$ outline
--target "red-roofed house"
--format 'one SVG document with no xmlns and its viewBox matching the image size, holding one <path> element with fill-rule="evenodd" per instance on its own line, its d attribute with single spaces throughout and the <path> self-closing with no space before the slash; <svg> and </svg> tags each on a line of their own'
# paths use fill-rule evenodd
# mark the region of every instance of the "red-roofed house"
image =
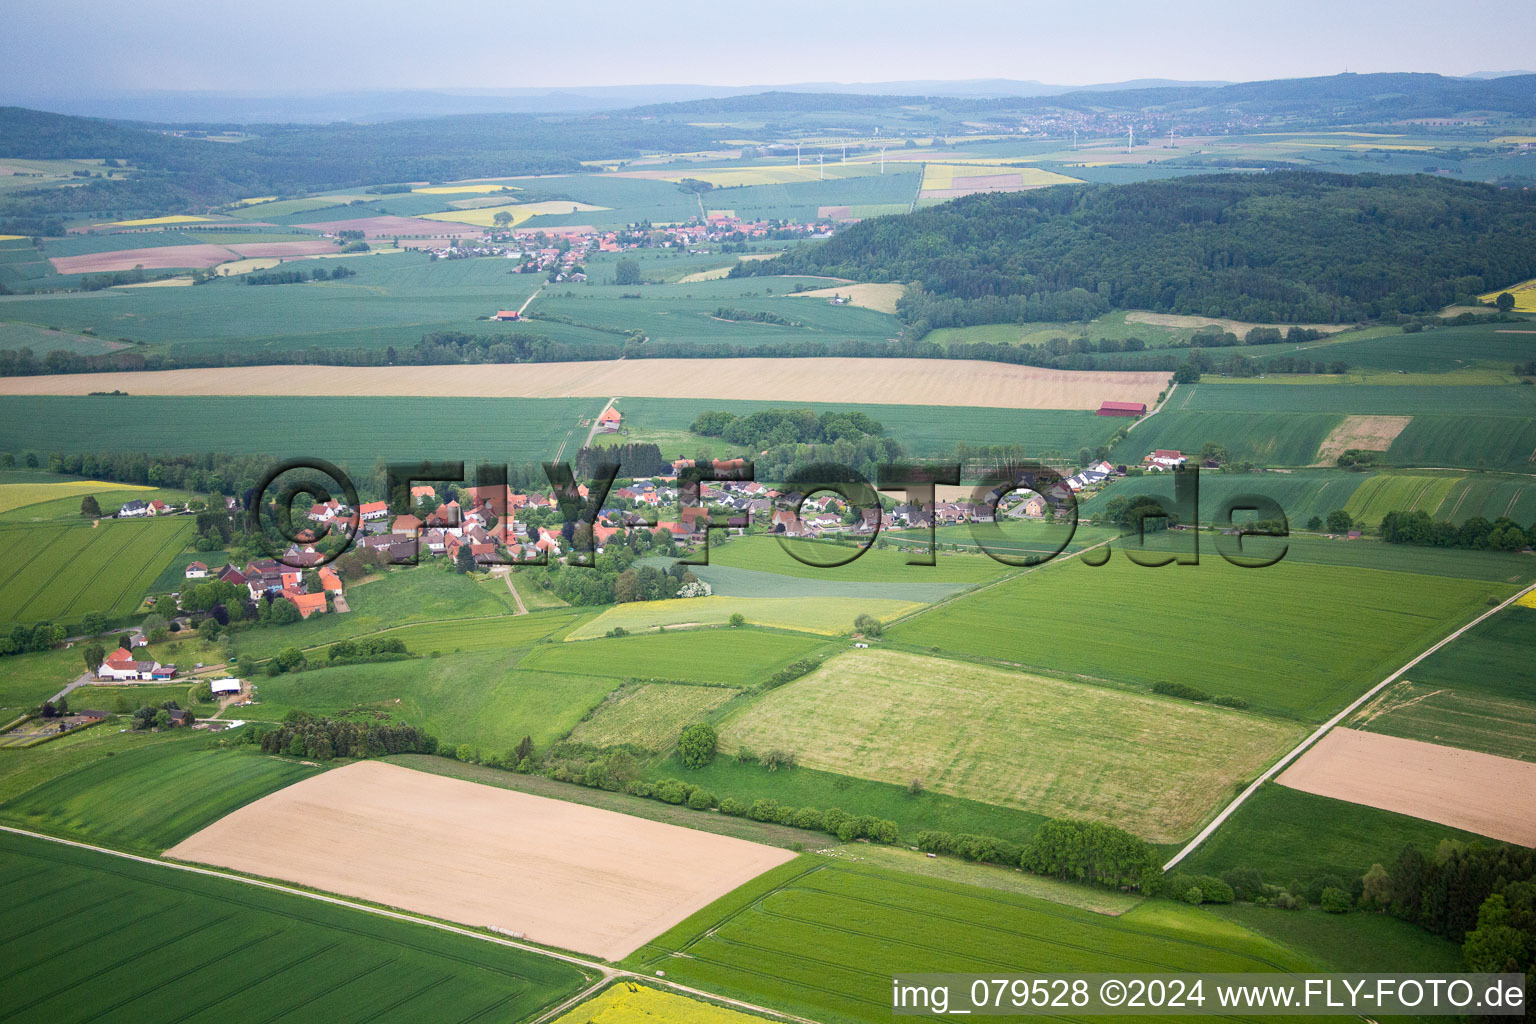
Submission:
<svg viewBox="0 0 1536 1024">
<path fill-rule="evenodd" d="M 334 594 L 341 594 L 344 588 L 341 579 L 330 567 L 326 566 L 321 568 L 318 573 L 320 584 L 325 591 Z"/>
<path fill-rule="evenodd" d="M 1172 450 L 1158 449 L 1144 457 L 1143 461 L 1150 469 L 1171 469 L 1183 465 L 1187 462 L 1187 458 L 1180 450 Z"/>
<path fill-rule="evenodd" d="M 597 419 L 597 433 L 616 433 L 621 429 L 622 415 L 615 409 L 610 406 L 603 411 Z"/>
<path fill-rule="evenodd" d="M 313 594 L 306 594 L 290 589 L 286 589 L 280 592 L 281 597 L 288 600 L 294 604 L 303 619 L 309 618 L 313 614 L 326 612 L 326 597 L 325 593 Z"/>
<path fill-rule="evenodd" d="M 407 514 L 397 517 L 392 521 L 391 532 L 397 534 L 413 534 L 423 527 L 423 521 L 413 515 Z"/>
<path fill-rule="evenodd" d="M 516 310 L 499 310 L 492 319 L 498 321 L 515 321 L 520 320 L 520 312 Z"/>
<path fill-rule="evenodd" d="M 388 507 L 385 500 L 360 504 L 359 513 L 363 521 L 370 521 L 385 518 L 388 514 Z"/>
<path fill-rule="evenodd" d="M 203 563 L 195 561 L 186 566 L 184 573 L 185 579 L 199 579 L 206 578 L 209 574 L 208 567 Z"/>
</svg>

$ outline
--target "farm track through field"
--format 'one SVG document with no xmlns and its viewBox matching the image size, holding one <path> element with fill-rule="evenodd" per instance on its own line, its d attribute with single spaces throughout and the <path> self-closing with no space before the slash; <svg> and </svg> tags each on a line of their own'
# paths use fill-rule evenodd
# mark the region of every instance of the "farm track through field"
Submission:
<svg viewBox="0 0 1536 1024">
<path fill-rule="evenodd" d="M 814 1020 L 652 976 L 619 968 L 583 957 L 483 933 L 423 917 L 261 879 L 188 864 L 174 863 L 1 824 L 0 831 L 124 860 L 260 888 L 402 922 L 413 924 L 559 961 L 600 974 L 598 985 L 617 979 L 640 980 L 697 998 L 716 1002 L 774 1019 L 806 1024 L 820 1024 Z M 468 964 L 469 959 L 409 941 L 399 941 L 398 945 Z M 225 895 L 223 900 L 256 910 L 266 910 L 257 904 Z M 367 933 L 336 923 L 333 929 L 361 936 Z M 200 931 L 229 919 L 227 915 L 192 930 Z M 527 977 L 500 967 L 502 974 L 527 981 Z M 153 883 L 169 889 L 178 888 L 167 880 Z M 101 871 L 122 875 L 110 867 L 101 867 Z M 142 950 L 129 959 L 136 958 L 149 950 Z M 98 974 L 110 968 L 98 966 Z M 313 956 L 324 949 L 306 954 Z"/>
<path fill-rule="evenodd" d="M 55 578 L 64 575 L 73 563 L 103 537 L 107 535 L 104 530 L 93 534 L 89 540 L 78 548 L 58 569 Z M 47 590 L 46 585 L 34 592 L 15 612 L 14 618 L 20 622 L 26 610 L 40 596 Z"/>
<path fill-rule="evenodd" d="M 1194 851 L 1266 782 L 1320 740 L 1325 735 L 1383 690 L 1440 649 L 1448 645 L 1478 625 L 1536 591 L 1536 584 L 1531 584 L 1447 635 L 1368 690 L 1327 721 L 1258 777 L 1185 846 L 1164 865 L 1164 872 L 1169 871 Z"/>
</svg>

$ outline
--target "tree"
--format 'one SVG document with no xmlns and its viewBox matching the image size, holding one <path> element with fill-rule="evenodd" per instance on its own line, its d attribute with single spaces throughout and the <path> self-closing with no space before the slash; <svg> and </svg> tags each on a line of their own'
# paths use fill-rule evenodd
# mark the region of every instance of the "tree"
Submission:
<svg viewBox="0 0 1536 1024">
<path fill-rule="evenodd" d="M 454 558 L 454 568 L 457 573 L 468 574 L 475 572 L 476 564 L 468 542 L 459 546 Z"/>
<path fill-rule="evenodd" d="M 507 211 L 503 210 L 496 213 L 492 219 L 496 227 L 505 228 L 511 224 L 512 220 L 512 215 Z"/>
<path fill-rule="evenodd" d="M 740 627 L 746 625 L 746 619 L 744 615 L 738 612 L 731 615 L 729 619 L 729 625 L 732 627 Z"/>
<path fill-rule="evenodd" d="M 83 633 L 91 635 L 99 635 L 106 630 L 108 622 L 106 615 L 100 612 L 92 612 L 87 614 L 82 618 L 81 627 Z"/>
<path fill-rule="evenodd" d="M 88 671 L 93 674 L 99 669 L 105 658 L 105 651 L 100 643 L 92 643 L 85 646 L 82 650 L 82 656 Z"/>
<path fill-rule="evenodd" d="M 1307 521 L 1307 530 L 1312 531 L 1320 531 L 1324 524 L 1323 520 L 1320 516 L 1314 515 Z"/>
<path fill-rule="evenodd" d="M 1362 887 L 1361 906 L 1366 909 L 1384 910 L 1392 903 L 1392 891 L 1390 875 L 1382 864 L 1376 862 L 1362 878 Z"/>
<path fill-rule="evenodd" d="M 693 769 L 705 767 L 714 759 L 718 738 L 715 728 L 706 723 L 697 723 L 684 729 L 679 737 L 679 754 L 684 767 Z"/>
<path fill-rule="evenodd" d="M 1332 533 L 1347 533 L 1354 527 L 1354 520 L 1348 512 L 1342 509 L 1336 509 L 1328 514 L 1326 521 L 1326 529 Z"/>
<path fill-rule="evenodd" d="M 877 637 L 881 635 L 883 628 L 878 619 L 866 613 L 861 613 L 854 619 L 854 630 L 869 637 Z"/>
<path fill-rule="evenodd" d="M 1351 907 L 1350 895 L 1342 889 L 1337 887 L 1330 886 L 1324 888 L 1321 893 L 1320 906 L 1326 913 L 1339 914 L 1348 912 Z"/>
<path fill-rule="evenodd" d="M 1198 383 L 1201 378 L 1201 370 L 1192 362 L 1187 362 L 1178 366 L 1173 375 L 1173 382 L 1177 384 Z"/>
<path fill-rule="evenodd" d="M 1509 313 L 1515 308 L 1515 298 L 1510 292 L 1502 292 L 1496 297 L 1495 304 L 1498 311 L 1502 313 Z"/>
<path fill-rule="evenodd" d="M 515 763 L 519 764 L 530 759 L 534 750 L 534 746 L 530 736 L 525 735 L 514 750 L 515 759 Z"/>
<path fill-rule="evenodd" d="M 96 496 L 92 495 L 87 495 L 82 498 L 81 505 L 81 516 L 88 518 L 100 518 L 102 513 Z"/>
<path fill-rule="evenodd" d="M 635 260 L 626 258 L 618 261 L 615 266 L 614 281 L 615 285 L 637 285 L 641 283 L 641 276 L 639 264 Z"/>
</svg>

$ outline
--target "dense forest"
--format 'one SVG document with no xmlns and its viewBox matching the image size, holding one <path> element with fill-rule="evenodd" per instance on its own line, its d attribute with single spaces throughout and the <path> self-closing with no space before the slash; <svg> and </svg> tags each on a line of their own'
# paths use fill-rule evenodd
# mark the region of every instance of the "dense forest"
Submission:
<svg viewBox="0 0 1536 1024">
<path fill-rule="evenodd" d="M 732 275 L 814 274 L 874 281 L 916 282 L 898 308 L 918 338 L 931 328 L 989 323 L 1087 319 L 1117 308 L 1273 322 L 1344 322 L 1432 310 L 1492 287 L 1536 276 L 1536 197 L 1527 192 L 1424 176 L 1332 175 L 1301 171 L 1260 175 L 1191 177 L 1118 186 L 1059 187 L 1020 193 L 974 195 L 916 213 L 865 220 L 820 245 L 802 245 L 779 259 L 740 265 Z"/>
<path fill-rule="evenodd" d="M 661 148 L 684 151 L 706 147 L 714 139 L 710 130 L 623 115 L 550 117 L 526 115 L 471 115 L 359 125 L 261 125 L 257 135 L 235 145 L 167 134 L 162 126 L 52 114 L 15 107 L 0 107 L 0 131 L 9 157 L 37 159 L 110 159 L 128 167 L 110 177 L 90 177 L 77 187 L 16 190 L 0 206 L 0 222 L 16 227 L 36 226 L 63 213 L 114 210 L 186 212 L 223 204 L 254 195 L 282 195 L 395 181 L 444 180 L 493 175 L 580 173 L 582 160 L 631 156 Z M 198 125 L 203 131 L 241 130 L 239 125 Z"/>
</svg>

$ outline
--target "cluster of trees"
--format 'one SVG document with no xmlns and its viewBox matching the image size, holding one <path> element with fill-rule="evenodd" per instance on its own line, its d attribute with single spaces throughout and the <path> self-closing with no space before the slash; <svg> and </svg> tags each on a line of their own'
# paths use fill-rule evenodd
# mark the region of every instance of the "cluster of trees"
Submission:
<svg viewBox="0 0 1536 1024">
<path fill-rule="evenodd" d="M 327 651 L 327 663 L 333 665 L 398 660 L 409 657 L 410 653 L 404 641 L 398 637 L 373 636 L 339 641 L 331 645 Z"/>
<path fill-rule="evenodd" d="M 1249 702 L 1241 698 L 1233 696 L 1215 696 L 1203 690 L 1182 682 L 1159 681 L 1153 684 L 1152 689 L 1154 693 L 1195 702 L 1210 702 L 1221 706 L 1241 709 L 1249 707 Z"/>
<path fill-rule="evenodd" d="M 720 437 L 733 444 L 756 450 L 782 445 L 832 443 L 839 440 L 856 441 L 885 433 L 883 425 L 860 412 L 826 412 L 819 415 L 810 409 L 764 409 L 742 417 L 727 411 L 710 410 L 700 413 L 689 427 L 691 432 L 713 437 Z"/>
<path fill-rule="evenodd" d="M 49 650 L 64 640 L 67 635 L 66 627 L 47 622 L 32 624 L 12 624 L 6 634 L 0 636 L 0 656 Z"/>
<path fill-rule="evenodd" d="M 373 722 L 343 722 L 296 710 L 289 712 L 280 726 L 265 730 L 253 727 L 244 731 L 243 742 L 258 744 L 264 753 L 329 760 L 335 757 L 366 758 L 402 753 L 436 753 L 439 740 L 411 725 Z"/>
<path fill-rule="evenodd" d="M 44 464 L 36 453 L 24 453 L 19 460 L 11 452 L 0 456 L 0 466 L 10 468 L 19 462 L 30 468 L 46 468 L 48 472 L 132 484 L 237 496 L 243 503 L 271 462 L 268 456 L 215 453 L 167 455 L 118 451 L 99 453 L 51 453 Z"/>
<path fill-rule="evenodd" d="M 790 327 L 800 327 L 804 325 L 800 322 L 768 311 L 750 311 L 726 307 L 718 307 L 713 315 L 718 319 L 736 322 L 753 322 Z"/>
<path fill-rule="evenodd" d="M 341 280 L 356 275 L 356 271 L 344 266 L 339 265 L 332 269 L 318 268 L 308 272 L 301 270 L 278 271 L 247 274 L 242 279 L 244 284 L 253 286 L 301 283 L 312 281 Z"/>
<path fill-rule="evenodd" d="M 1480 516 L 1469 518 L 1459 526 L 1449 521 L 1434 521 L 1425 510 L 1405 511 L 1391 511 L 1384 516 L 1380 528 L 1382 539 L 1390 543 L 1481 550 L 1519 551 L 1529 546 L 1536 546 L 1536 521 L 1526 530 L 1504 515 L 1492 521 Z"/>
<path fill-rule="evenodd" d="M 609 543 L 590 567 L 573 567 L 556 563 L 546 567 L 542 574 L 535 577 L 536 582 L 570 604 L 584 606 L 668 599 L 680 596 L 703 596 L 709 592 L 705 588 L 702 593 L 684 592 L 684 587 L 703 588 L 704 584 L 684 565 L 675 564 L 664 570 L 652 564 L 634 565 L 643 552 L 655 551 L 659 546 L 662 555 L 670 552 L 673 537 L 667 530 L 631 530 L 627 536 L 627 543 Z"/>
<path fill-rule="evenodd" d="M 1041 825 L 1021 854 L 1020 866 L 1035 873 L 1111 888 L 1140 886 L 1147 873 L 1157 871 L 1157 852 L 1147 842 L 1117 827 L 1101 823 L 1066 819 L 1051 819 Z"/>
<path fill-rule="evenodd" d="M 807 658 L 794 661 L 785 667 L 773 673 L 760 687 L 765 690 L 779 686 L 808 674 L 820 667 L 821 662 L 813 658 Z"/>
<path fill-rule="evenodd" d="M 172 721 L 170 713 L 174 711 L 183 711 L 184 715 L 182 721 L 184 725 L 189 726 L 193 724 L 195 717 L 191 711 L 182 709 L 177 701 L 169 700 L 157 705 L 143 705 L 133 713 L 131 721 L 133 730 L 161 729 L 170 727 Z"/>
<path fill-rule="evenodd" d="M 1340 322 L 1431 311 L 1486 290 L 1487 283 L 1536 277 L 1536 199 L 1525 193 L 1445 178 L 1279 172 L 1262 175 L 1201 176 L 1137 183 L 975 195 L 905 216 L 867 219 L 818 246 L 801 246 L 779 259 L 738 265 L 733 276 L 792 273 L 916 283 L 898 311 L 921 334 L 928 327 L 1035 320 L 1087 320 L 1115 307 L 1231 318 L 1255 322 Z"/>
<path fill-rule="evenodd" d="M 1106 502 L 1103 515 L 1104 519 L 1127 530 L 1141 529 L 1147 533 L 1165 530 L 1180 520 L 1156 497 L 1144 494 L 1132 497 L 1123 495 L 1112 497 Z"/>
</svg>

